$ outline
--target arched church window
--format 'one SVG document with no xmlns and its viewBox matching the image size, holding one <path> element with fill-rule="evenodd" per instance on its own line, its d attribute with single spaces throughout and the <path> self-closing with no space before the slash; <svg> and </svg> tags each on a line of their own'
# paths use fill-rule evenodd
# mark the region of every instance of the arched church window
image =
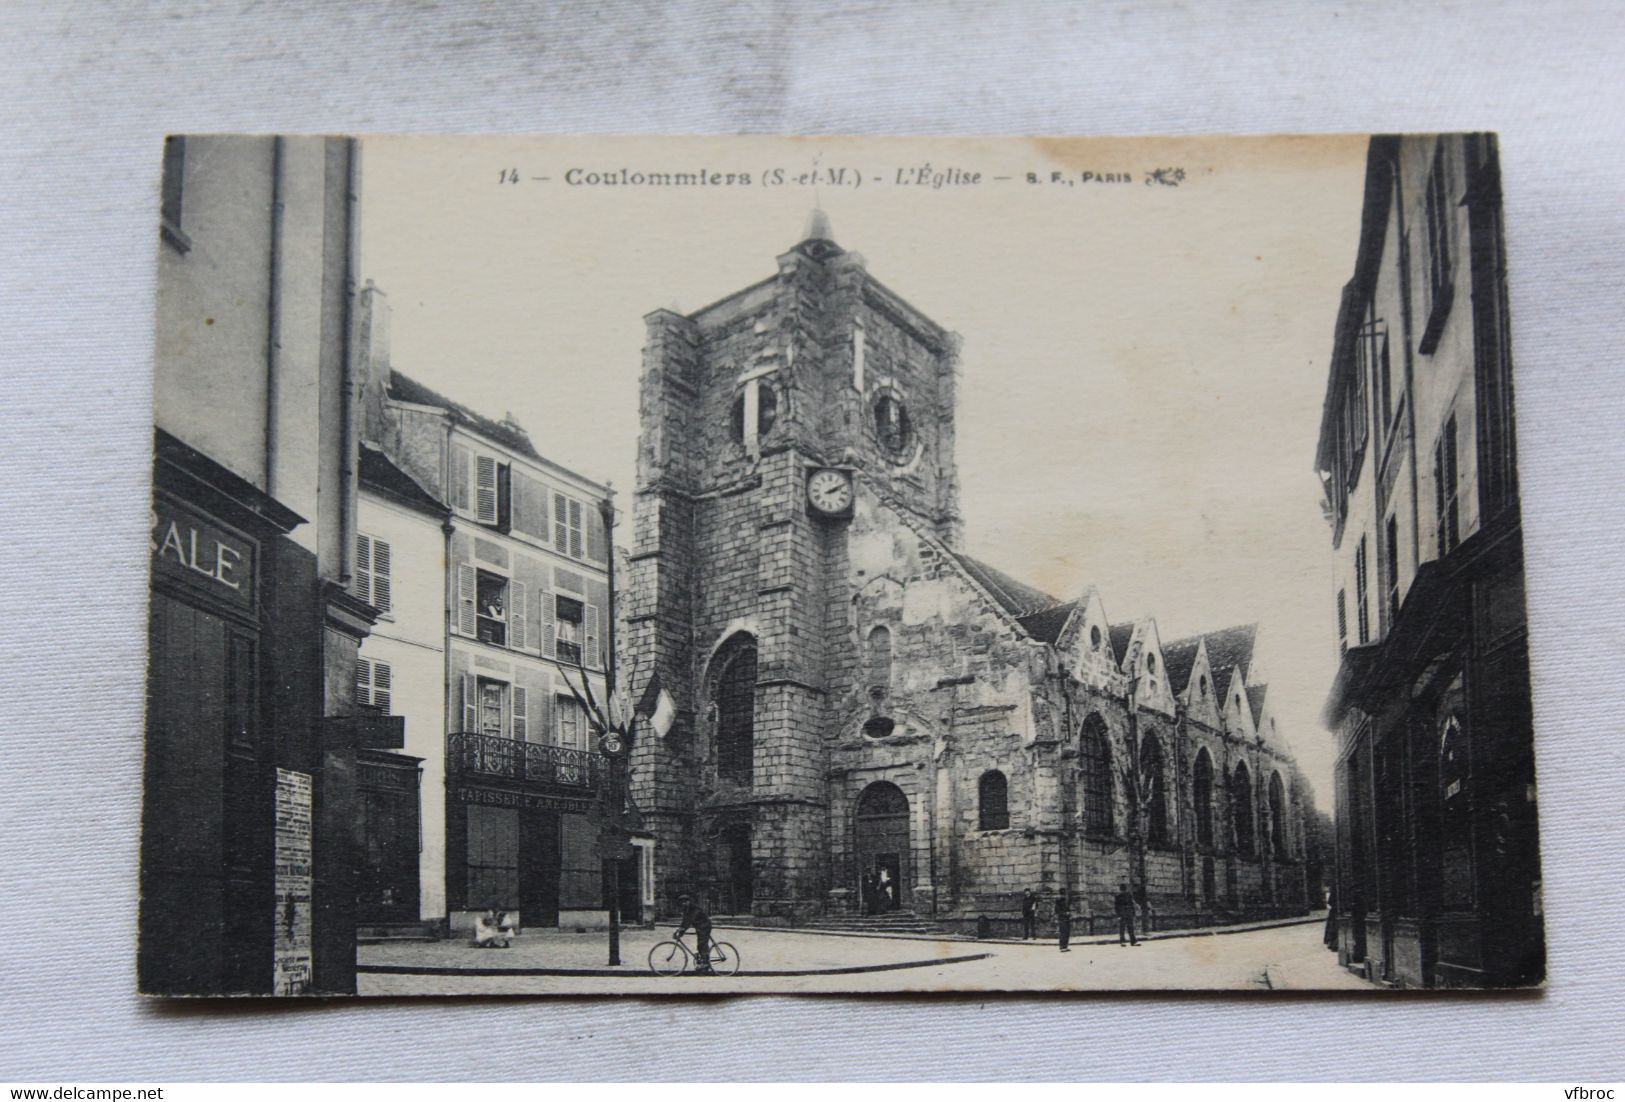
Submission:
<svg viewBox="0 0 1625 1102">
<path fill-rule="evenodd" d="M 758 438 L 765 437 L 776 422 L 778 400 L 775 388 L 767 382 L 758 380 L 748 384 L 735 396 L 730 415 L 730 435 L 735 443 L 744 444 L 746 436 L 747 393 L 754 386 L 757 396 L 757 410 L 754 436 Z"/>
<path fill-rule="evenodd" d="M 1080 767 L 1083 802 L 1083 825 L 1086 834 L 1097 837 L 1111 837 L 1113 830 L 1112 779 L 1111 775 L 1112 761 L 1105 724 L 1098 713 L 1093 713 L 1084 721 L 1080 741 Z"/>
<path fill-rule="evenodd" d="M 874 401 L 874 413 L 876 436 L 882 449 L 895 458 L 905 457 L 912 443 L 912 432 L 908 412 L 896 395 L 885 391 Z"/>
<path fill-rule="evenodd" d="M 993 769 L 983 774 L 978 784 L 979 808 L 979 830 L 999 830 L 1008 829 L 1010 822 L 1008 804 L 1008 788 L 1005 774 Z"/>
<path fill-rule="evenodd" d="M 714 702 L 716 710 L 716 761 L 719 778 L 746 786 L 752 782 L 754 750 L 754 709 L 757 674 L 757 651 L 755 638 L 742 632 L 729 641 L 715 659 Z"/>
<path fill-rule="evenodd" d="M 1090 627 L 1090 645 L 1092 650 L 1099 650 L 1102 642 L 1102 634 L 1097 624 Z"/>
<path fill-rule="evenodd" d="M 1274 857 L 1278 860 L 1287 860 L 1286 803 L 1283 784 L 1279 772 L 1272 772 L 1268 789 L 1271 844 Z"/>
<path fill-rule="evenodd" d="M 1201 697 L 1205 699 L 1208 692 L 1208 677 L 1204 674 L 1199 677 L 1199 692 Z"/>
<path fill-rule="evenodd" d="M 1148 733 L 1141 743 L 1139 768 L 1141 789 L 1140 794 L 1146 816 L 1146 836 L 1149 843 L 1155 845 L 1164 845 L 1167 841 L 1167 801 L 1164 778 L 1163 754 L 1160 741 L 1156 733 Z"/>
<path fill-rule="evenodd" d="M 884 625 L 874 626 L 867 636 L 865 659 L 867 684 L 870 689 L 890 690 L 892 680 L 892 639 L 890 630 Z"/>
<path fill-rule="evenodd" d="M 1146 672 L 1151 675 L 1155 675 L 1157 667 L 1156 658 L 1154 654 L 1148 653 L 1146 657 Z"/>
<path fill-rule="evenodd" d="M 1245 855 L 1255 854 L 1255 821 L 1250 774 L 1244 762 L 1237 764 L 1231 783 L 1231 808 L 1237 851 Z"/>
<path fill-rule="evenodd" d="M 1195 813 L 1197 841 L 1199 846 L 1210 847 L 1213 842 L 1213 765 L 1208 751 L 1204 748 L 1199 751 L 1193 771 L 1193 798 Z"/>
</svg>

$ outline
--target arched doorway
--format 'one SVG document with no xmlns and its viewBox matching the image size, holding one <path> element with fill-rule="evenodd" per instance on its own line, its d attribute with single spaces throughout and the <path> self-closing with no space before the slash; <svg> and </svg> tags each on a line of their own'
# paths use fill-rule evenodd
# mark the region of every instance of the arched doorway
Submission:
<svg viewBox="0 0 1625 1102">
<path fill-rule="evenodd" d="M 866 786 L 859 798 L 855 815 L 855 841 L 859 878 L 858 890 L 866 913 L 890 911 L 905 907 L 909 898 L 910 878 L 910 843 L 908 798 L 894 783 L 879 781 Z"/>
</svg>

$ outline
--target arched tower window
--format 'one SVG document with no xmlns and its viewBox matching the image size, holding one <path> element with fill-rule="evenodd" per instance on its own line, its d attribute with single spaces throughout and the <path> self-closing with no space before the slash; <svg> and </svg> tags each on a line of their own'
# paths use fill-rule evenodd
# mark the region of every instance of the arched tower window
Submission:
<svg viewBox="0 0 1625 1102">
<path fill-rule="evenodd" d="M 1149 843 L 1155 845 L 1165 845 L 1168 839 L 1167 818 L 1167 801 L 1164 778 L 1164 760 L 1160 741 L 1156 733 L 1148 733 L 1141 742 L 1139 769 L 1140 773 L 1141 797 L 1146 816 L 1146 836 Z"/>
<path fill-rule="evenodd" d="M 759 439 L 765 437 L 776 422 L 778 401 L 776 389 L 769 383 L 760 379 L 748 382 L 735 397 L 730 413 L 730 433 L 735 443 L 745 444 L 748 436 Z M 753 391 L 756 397 L 756 415 L 754 425 L 748 423 L 749 394 Z"/>
<path fill-rule="evenodd" d="M 890 630 L 883 625 L 874 627 L 867 636 L 865 658 L 867 687 L 872 689 L 890 690 L 892 678 L 892 638 Z"/>
<path fill-rule="evenodd" d="M 1272 772 L 1268 788 L 1271 844 L 1274 856 L 1278 860 L 1286 860 L 1288 856 L 1287 848 L 1286 803 L 1283 783 L 1279 772 Z"/>
<path fill-rule="evenodd" d="M 880 394 L 875 401 L 873 407 L 876 437 L 882 449 L 894 458 L 905 458 L 911 446 L 913 438 L 909 415 L 906 408 L 895 394 L 888 391 Z"/>
<path fill-rule="evenodd" d="M 1080 740 L 1080 767 L 1083 802 L 1083 825 L 1086 834 L 1098 837 L 1110 837 L 1113 832 L 1112 776 L 1112 759 L 1105 724 L 1098 713 L 1092 713 L 1083 723 Z"/>
<path fill-rule="evenodd" d="M 716 709 L 716 763 L 719 778 L 746 786 L 752 782 L 754 750 L 754 709 L 757 674 L 757 650 L 755 637 L 742 633 L 729 640 L 713 661 L 714 675 L 713 703 Z"/>
<path fill-rule="evenodd" d="M 981 775 L 978 787 L 979 805 L 979 830 L 1001 830 L 1009 828 L 1008 789 L 1006 777 L 1000 771 L 992 770 Z"/>
<path fill-rule="evenodd" d="M 1255 822 L 1250 774 L 1244 762 L 1237 764 L 1231 782 L 1231 808 L 1235 834 L 1236 848 L 1241 854 L 1250 855 L 1255 853 Z"/>
<path fill-rule="evenodd" d="M 1197 842 L 1200 846 L 1211 847 L 1213 843 L 1213 764 L 1207 751 L 1204 747 L 1198 754 L 1193 771 L 1193 789 Z"/>
</svg>

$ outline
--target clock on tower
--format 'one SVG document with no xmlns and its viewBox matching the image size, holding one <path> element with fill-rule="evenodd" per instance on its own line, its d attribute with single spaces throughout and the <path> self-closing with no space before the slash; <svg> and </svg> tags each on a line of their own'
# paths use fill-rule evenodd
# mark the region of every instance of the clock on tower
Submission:
<svg viewBox="0 0 1625 1102">
<path fill-rule="evenodd" d="M 815 468 L 810 471 L 807 481 L 807 499 L 809 511 L 814 515 L 830 518 L 846 517 L 851 515 L 853 504 L 853 486 L 850 472 L 832 468 Z"/>
</svg>

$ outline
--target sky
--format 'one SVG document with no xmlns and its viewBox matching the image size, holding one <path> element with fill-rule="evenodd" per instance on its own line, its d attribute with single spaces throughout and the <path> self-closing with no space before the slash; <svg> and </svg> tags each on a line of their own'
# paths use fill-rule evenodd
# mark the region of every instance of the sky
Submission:
<svg viewBox="0 0 1625 1102">
<path fill-rule="evenodd" d="M 617 488 L 626 507 L 634 484 L 643 316 L 659 307 L 689 313 L 775 273 L 775 258 L 797 242 L 815 204 L 827 212 L 837 243 L 864 256 L 870 274 L 963 340 L 956 443 L 968 552 L 1065 600 L 1095 585 L 1113 622 L 1153 615 L 1164 642 L 1240 623 L 1260 623 L 1257 657 L 1281 725 L 1324 810 L 1330 808 L 1334 742 L 1318 721 L 1337 658 L 1330 547 L 1313 461 L 1339 294 L 1354 270 L 1366 137 L 1049 139 L 373 137 L 363 140 L 361 270 L 390 300 L 392 366 L 493 418 L 511 412 L 546 457 Z M 574 182 L 635 173 L 734 173 L 735 182 L 663 186 Z"/>
</svg>

